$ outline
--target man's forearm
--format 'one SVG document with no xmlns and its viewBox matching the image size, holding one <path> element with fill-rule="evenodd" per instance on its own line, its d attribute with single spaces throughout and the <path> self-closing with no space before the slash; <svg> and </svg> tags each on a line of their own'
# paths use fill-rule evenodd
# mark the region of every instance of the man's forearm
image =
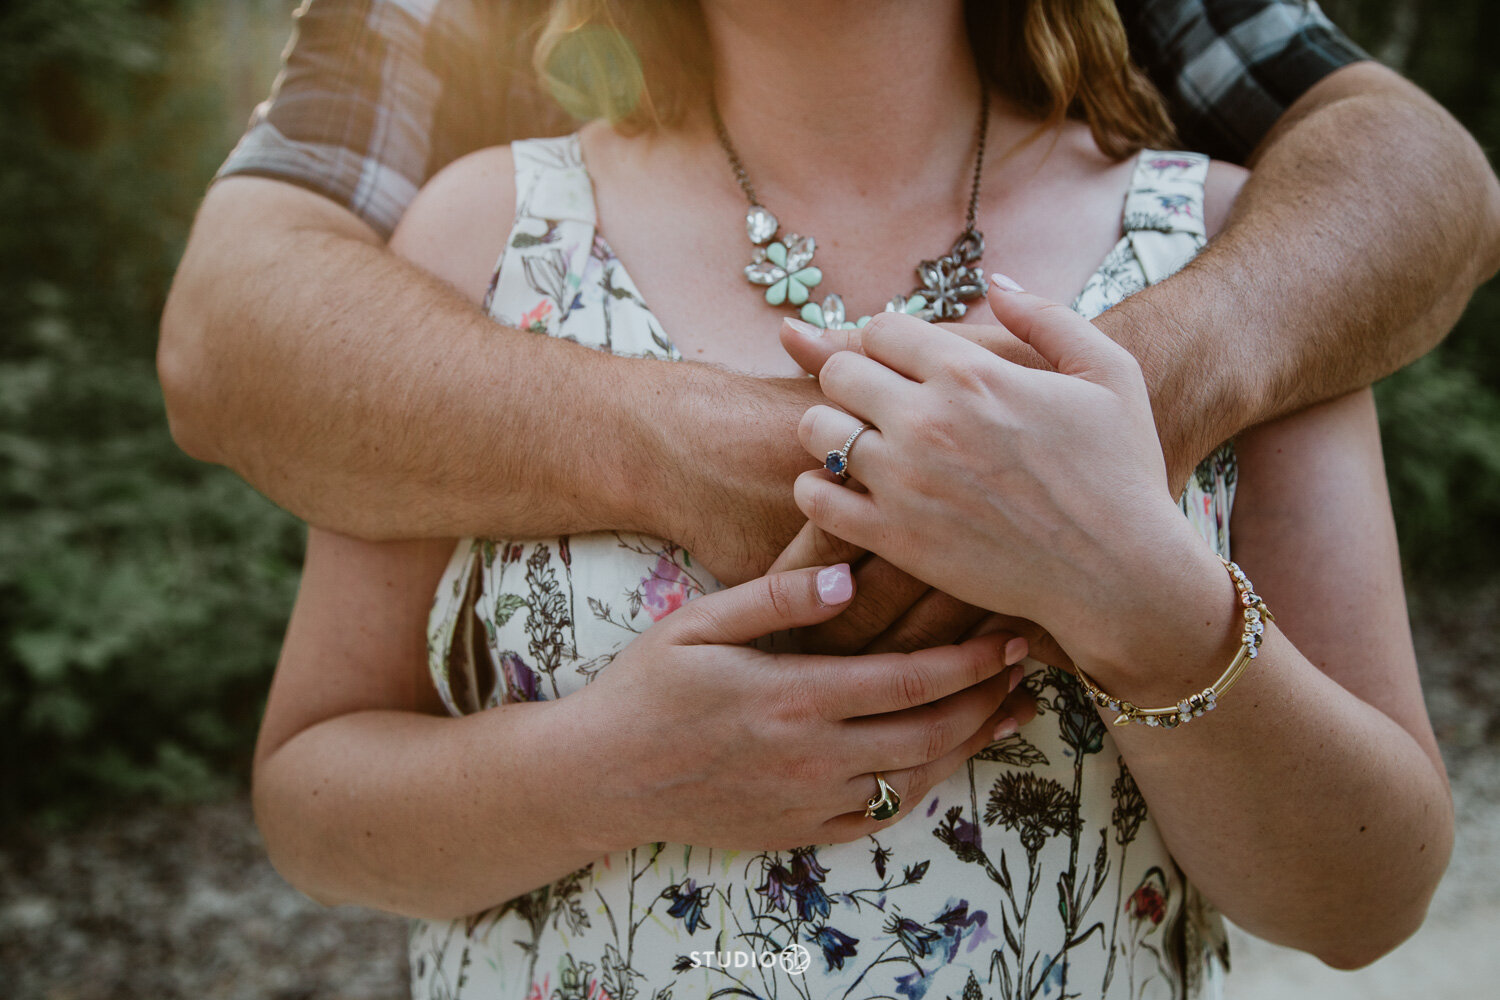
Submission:
<svg viewBox="0 0 1500 1000">
<path fill-rule="evenodd" d="M 791 381 L 752 380 L 705 366 L 616 358 L 567 342 L 499 327 L 453 289 L 392 255 L 354 217 L 306 192 L 278 185 L 298 219 L 307 219 L 308 198 L 328 207 L 299 226 L 268 226 L 239 199 L 207 200 L 197 225 L 245 235 L 240 240 L 201 240 L 190 246 L 163 320 L 160 366 L 175 437 L 194 456 L 229 465 L 277 502 L 315 524 L 370 538 L 479 534 L 516 537 L 608 528 L 663 533 L 702 492 L 743 489 L 741 518 L 769 521 L 765 532 L 788 540 L 801 522 L 790 500 L 790 479 L 806 464 L 794 437 L 799 398 L 811 389 Z M 784 448 L 765 442 L 776 421 L 785 423 Z M 744 469 L 744 483 L 725 479 Z"/>
<path fill-rule="evenodd" d="M 1250 426 L 1369 384 L 1427 352 L 1453 326 L 1475 288 L 1500 267 L 1500 187 L 1482 151 L 1459 123 L 1417 88 L 1376 64 L 1361 63 L 1329 75 L 1291 108 L 1252 160 L 1253 171 L 1220 235 L 1185 270 L 1103 314 L 1097 324 L 1138 355 L 1147 376 L 1173 483 L 1179 488 L 1194 465 L 1217 444 Z"/>
</svg>

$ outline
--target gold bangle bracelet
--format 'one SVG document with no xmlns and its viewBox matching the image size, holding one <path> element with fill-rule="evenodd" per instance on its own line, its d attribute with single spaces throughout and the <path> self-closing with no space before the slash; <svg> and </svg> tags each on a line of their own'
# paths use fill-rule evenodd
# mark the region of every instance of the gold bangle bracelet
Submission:
<svg viewBox="0 0 1500 1000">
<path fill-rule="evenodd" d="M 1274 616 L 1256 593 L 1238 565 L 1220 555 L 1221 561 L 1233 579 L 1244 620 L 1240 646 L 1227 669 L 1212 685 L 1170 707 L 1162 708 L 1143 708 L 1107 694 L 1080 668 L 1075 667 L 1076 676 L 1094 703 L 1117 713 L 1113 725 L 1124 725 L 1131 722 L 1170 729 L 1216 708 L 1218 699 L 1240 679 L 1251 661 L 1257 657 L 1262 641 L 1266 621 L 1275 621 Z"/>
</svg>

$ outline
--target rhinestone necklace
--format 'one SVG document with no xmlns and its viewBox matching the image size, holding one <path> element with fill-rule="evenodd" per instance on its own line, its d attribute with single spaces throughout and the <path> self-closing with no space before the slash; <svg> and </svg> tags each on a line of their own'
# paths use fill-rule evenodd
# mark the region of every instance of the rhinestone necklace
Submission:
<svg viewBox="0 0 1500 1000">
<path fill-rule="evenodd" d="M 822 271 L 811 263 L 816 249 L 815 238 L 791 233 L 778 239 L 780 222 L 758 199 L 715 105 L 711 100 L 710 108 L 719 143 L 727 156 L 736 179 L 750 206 L 746 215 L 746 233 L 755 249 L 751 263 L 744 268 L 745 278 L 753 285 L 766 286 L 765 299 L 770 305 L 799 307 L 802 320 L 823 328 L 852 328 L 865 325 L 871 317 L 864 316 L 854 323 L 846 319 L 844 302 L 839 294 L 830 294 L 820 303 L 810 301 L 810 290 L 822 283 Z M 965 303 L 983 297 L 985 291 L 982 270 L 978 265 L 984 249 L 983 235 L 975 226 L 987 132 L 989 99 L 987 88 L 982 88 L 973 178 L 966 216 L 966 227 L 947 253 L 921 262 L 915 268 L 920 284 L 907 295 L 896 295 L 885 305 L 885 311 L 904 312 L 928 321 L 958 319 L 968 311 Z"/>
</svg>

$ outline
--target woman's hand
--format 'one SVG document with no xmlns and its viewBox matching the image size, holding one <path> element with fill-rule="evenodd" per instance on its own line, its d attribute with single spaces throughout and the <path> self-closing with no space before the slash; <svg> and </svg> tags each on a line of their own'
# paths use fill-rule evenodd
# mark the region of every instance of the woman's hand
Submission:
<svg viewBox="0 0 1500 1000">
<path fill-rule="evenodd" d="M 890 653 L 848 657 L 765 653 L 743 645 L 775 630 L 815 624 L 840 614 L 854 596 L 848 565 L 775 574 L 694 600 L 636 638 L 594 682 L 556 705 L 572 707 L 572 722 L 557 729 L 605 748 L 589 784 L 609 791 L 606 848 L 621 849 L 656 840 L 733 849 L 777 849 L 854 840 L 887 826 L 862 814 L 877 787 L 871 772 L 880 771 L 906 802 L 900 816 L 908 815 L 928 791 L 986 745 L 1015 731 L 1035 713 L 1028 699 L 1013 695 L 1022 670 L 1006 668 L 1026 656 L 1026 643 L 1004 632 L 910 654 Z"/>
<path fill-rule="evenodd" d="M 844 410 L 815 405 L 798 428 L 805 447 L 818 458 L 840 447 L 861 421 L 871 425 L 850 450 L 849 472 L 868 492 L 858 493 L 821 472 L 806 473 L 796 482 L 797 505 L 818 525 L 968 603 L 1037 621 L 1076 657 L 1114 660 L 1126 654 L 1136 617 L 1159 621 L 1159 607 L 1181 593 L 1183 566 L 1202 577 L 1205 548 L 1173 504 L 1143 379 L 1134 358 L 1074 312 L 1054 303 L 992 284 L 990 304 L 1008 331 L 1037 351 L 1054 372 L 1021 367 L 948 330 L 899 314 L 880 314 L 862 331 L 862 354 L 839 352 L 818 373 L 825 395 Z"/>
</svg>

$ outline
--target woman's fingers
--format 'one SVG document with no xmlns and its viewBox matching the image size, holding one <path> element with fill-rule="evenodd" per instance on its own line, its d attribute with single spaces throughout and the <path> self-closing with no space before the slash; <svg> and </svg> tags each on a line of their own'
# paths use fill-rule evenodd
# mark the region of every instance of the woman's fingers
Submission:
<svg viewBox="0 0 1500 1000">
<path fill-rule="evenodd" d="M 1008 739 L 1035 718 L 1037 711 L 1034 697 L 1020 684 L 1025 669 L 1023 665 L 1014 667 L 1007 681 L 1012 687 L 1001 703 L 969 737 L 947 754 L 930 761 L 893 773 L 906 780 L 911 787 L 930 788 L 944 779 L 970 758 L 992 744 Z"/>
<path fill-rule="evenodd" d="M 915 382 L 924 382 L 938 375 L 955 364 L 993 360 L 991 352 L 953 330 L 929 323 L 910 315 L 897 313 L 880 313 L 862 331 L 863 352 L 868 357 Z"/>
<path fill-rule="evenodd" d="M 1037 351 L 1045 361 L 1062 374 L 1083 377 L 1096 382 L 1105 381 L 1118 375 L 1124 367 L 1134 365 L 1133 358 L 1121 347 L 1078 314 L 1063 305 L 1025 292 L 1003 275 L 993 275 L 989 286 L 988 300 L 996 316 L 1005 327 Z"/>
<path fill-rule="evenodd" d="M 960 645 L 938 647 L 909 654 L 880 654 L 843 657 L 817 657 L 806 661 L 805 690 L 824 720 L 837 721 L 863 718 L 893 720 L 895 715 L 918 706 L 926 706 L 975 687 L 1003 672 L 1005 668 L 1025 658 L 1026 642 L 1001 632 L 966 641 Z"/>
<path fill-rule="evenodd" d="M 854 433 L 864 422 L 836 408 L 820 404 L 809 409 L 799 423 L 798 432 L 799 440 L 810 455 L 822 462 L 828 454 L 836 450 L 844 453 L 845 470 L 848 477 L 860 483 L 867 483 L 879 477 L 877 471 L 886 468 L 882 458 L 884 447 L 878 428 L 869 423 L 846 452 L 844 447 Z"/>
<path fill-rule="evenodd" d="M 794 483 L 794 501 L 805 516 L 824 530 L 868 551 L 878 548 L 879 540 L 874 529 L 879 515 L 869 494 L 859 492 L 835 481 L 824 471 L 810 471 L 800 475 Z"/>
<path fill-rule="evenodd" d="M 917 810 L 922 797 L 931 789 L 988 746 L 1008 738 L 1036 717 L 1035 699 L 1019 684 L 1025 667 L 1017 666 L 1004 679 L 1009 692 L 995 709 L 951 748 L 927 760 L 902 768 L 882 769 L 881 774 L 903 800 L 898 819 Z M 864 816 L 864 809 L 870 797 L 878 792 L 879 786 L 874 779 L 873 769 L 851 776 L 839 803 L 849 810 L 825 823 L 825 830 L 847 830 L 851 839 L 883 824 Z"/>
<path fill-rule="evenodd" d="M 810 375 L 817 376 L 825 363 L 834 353 L 841 351 L 861 352 L 861 330 L 825 329 L 798 319 L 786 318 L 783 322 L 780 335 L 782 346 L 797 364 Z"/>
<path fill-rule="evenodd" d="M 829 358 L 820 371 L 819 383 L 826 397 L 850 413 L 877 425 L 885 418 L 902 412 L 914 383 L 881 362 L 851 351 L 840 351 Z M 869 347 L 867 327 L 865 347 Z"/>
<path fill-rule="evenodd" d="M 839 614 L 853 598 L 855 584 L 848 563 L 820 568 L 810 568 L 768 575 L 691 601 L 672 614 L 672 642 L 677 645 L 743 645 L 774 632 L 816 624 Z"/>
<path fill-rule="evenodd" d="M 780 333 L 781 343 L 793 360 L 809 374 L 816 376 L 830 357 L 841 350 L 863 353 L 863 329 L 823 329 L 800 320 L 788 318 L 783 323 Z M 961 337 L 1011 362 L 1030 368 L 1049 368 L 1035 350 L 1003 327 L 990 323 L 937 323 L 937 327 Z M 890 365 L 912 378 L 916 377 L 899 365 Z M 914 317 L 904 316 L 904 320 L 920 324 Z"/>
</svg>

